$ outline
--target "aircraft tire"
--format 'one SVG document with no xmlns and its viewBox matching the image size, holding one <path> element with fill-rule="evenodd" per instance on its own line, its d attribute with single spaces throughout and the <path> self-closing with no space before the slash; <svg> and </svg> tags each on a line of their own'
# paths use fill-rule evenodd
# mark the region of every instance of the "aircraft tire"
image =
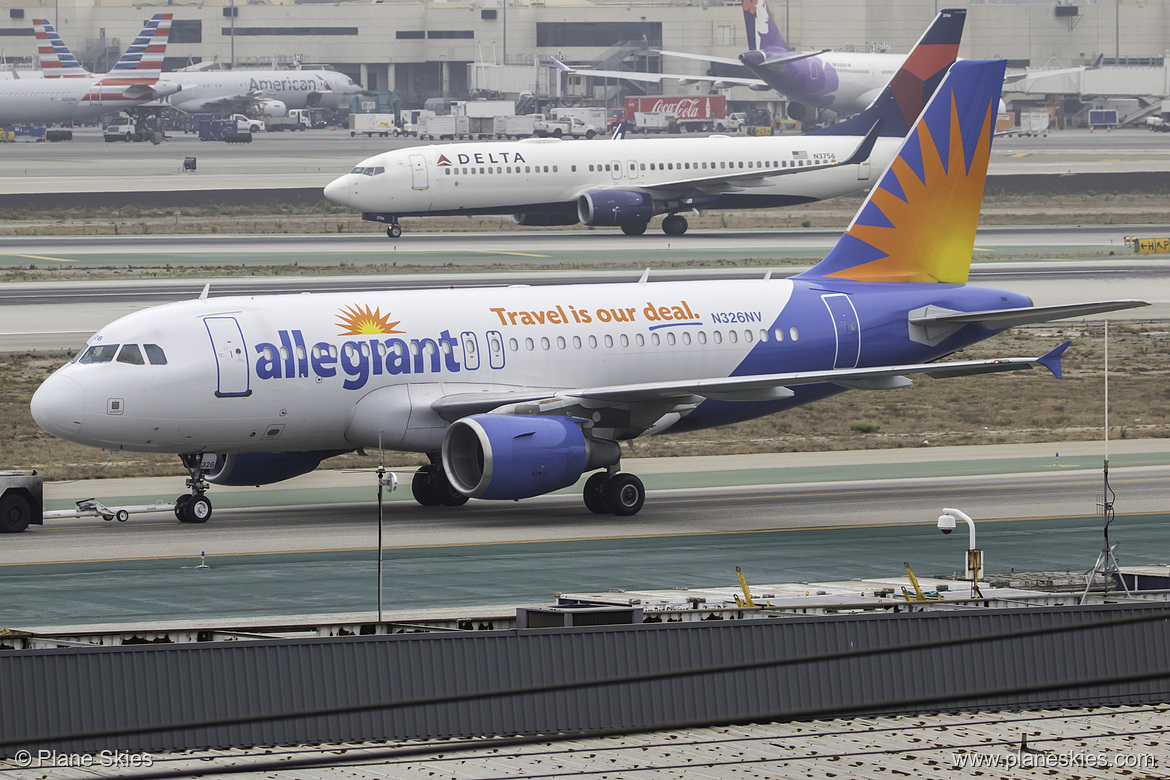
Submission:
<svg viewBox="0 0 1170 780">
<path fill-rule="evenodd" d="M 388 237 L 392 239 L 396 239 L 401 236 L 402 232 L 401 226 L 397 224 L 393 224 L 388 226 L 386 231 Z"/>
<path fill-rule="evenodd" d="M 181 522 L 185 522 L 183 509 L 185 505 L 191 498 L 191 494 L 184 494 L 179 496 L 178 496 L 175 502 L 174 513 L 176 518 Z"/>
<path fill-rule="evenodd" d="M 190 496 L 188 501 L 184 502 L 182 506 L 182 515 L 179 519 L 183 522 L 201 524 L 207 522 L 210 518 L 212 514 L 212 505 L 209 499 L 204 495 L 203 494 Z"/>
<path fill-rule="evenodd" d="M 459 492 L 453 487 L 443 471 L 438 470 L 431 475 L 434 482 L 433 487 L 439 498 L 439 503 L 444 506 L 451 507 L 461 506 L 469 501 L 469 497 Z"/>
<path fill-rule="evenodd" d="M 24 496 L 17 493 L 9 493 L 0 498 L 0 533 L 19 533 L 24 531 L 32 521 L 32 509 L 29 500 Z"/>
<path fill-rule="evenodd" d="M 665 234 L 672 236 L 682 235 L 688 230 L 688 224 L 685 218 L 677 214 L 672 214 L 663 219 L 662 229 Z"/>
<path fill-rule="evenodd" d="M 583 497 L 585 505 L 589 511 L 595 514 L 613 514 L 605 498 L 605 488 L 608 477 L 607 472 L 598 472 L 588 477 L 583 490 Z"/>
<path fill-rule="evenodd" d="M 605 485 L 604 497 L 607 504 L 615 516 L 631 516 L 639 512 L 645 502 L 645 491 L 643 483 L 636 475 L 625 473 L 619 473 L 610 478 Z"/>
<path fill-rule="evenodd" d="M 424 466 L 417 470 L 412 480 L 412 493 L 417 503 L 423 506 L 438 506 L 441 502 L 438 492 L 434 490 L 431 478 L 431 473 L 432 466 Z"/>
<path fill-rule="evenodd" d="M 642 222 L 635 222 L 631 223 L 623 223 L 621 226 L 622 231 L 625 235 L 634 236 L 643 235 L 648 227 L 648 223 Z"/>
</svg>

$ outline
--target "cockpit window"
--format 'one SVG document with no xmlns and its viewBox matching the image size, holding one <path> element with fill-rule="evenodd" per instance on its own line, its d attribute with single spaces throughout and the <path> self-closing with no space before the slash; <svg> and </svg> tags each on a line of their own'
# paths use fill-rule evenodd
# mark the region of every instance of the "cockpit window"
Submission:
<svg viewBox="0 0 1170 780">
<path fill-rule="evenodd" d="M 117 362 L 133 365 L 144 365 L 145 363 L 140 347 L 136 344 L 124 344 L 116 357 Z"/>
<path fill-rule="evenodd" d="M 360 175 L 375 176 L 384 173 L 385 170 L 384 166 L 373 166 L 367 167 L 359 166 L 352 169 L 350 173 Z"/>
<path fill-rule="evenodd" d="M 119 345 L 115 344 L 102 344 L 98 345 L 92 345 L 84 351 L 78 360 L 79 363 L 104 363 L 112 361 L 118 350 Z"/>
<path fill-rule="evenodd" d="M 151 365 L 167 365 L 167 359 L 162 348 L 155 344 L 144 344 L 144 349 L 147 357 Z"/>
</svg>

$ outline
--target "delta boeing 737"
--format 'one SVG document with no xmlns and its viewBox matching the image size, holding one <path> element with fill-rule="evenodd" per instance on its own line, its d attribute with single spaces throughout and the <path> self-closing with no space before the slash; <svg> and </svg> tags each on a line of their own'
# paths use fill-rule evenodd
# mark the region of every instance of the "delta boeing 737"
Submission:
<svg viewBox="0 0 1170 780">
<path fill-rule="evenodd" d="M 493 214 L 511 214 L 516 224 L 540 226 L 577 224 L 620 228 L 630 236 L 644 233 L 652 217 L 664 213 L 661 228 L 668 235 L 682 235 L 688 228 L 686 212 L 711 209 L 770 208 L 812 202 L 868 189 L 893 158 L 904 137 L 957 56 L 966 11 L 945 10 L 938 15 L 888 87 L 866 111 L 819 134 L 796 137 L 707 137 L 669 140 L 617 139 L 587 143 L 550 139 L 422 146 L 388 152 L 366 159 L 323 190 L 329 201 L 362 211 L 363 219 L 387 223 L 390 238 L 401 236 L 400 217 Z M 876 133 L 876 147 L 862 141 Z"/>
<path fill-rule="evenodd" d="M 1064 343 L 1040 356 L 936 362 L 1014 325 L 1145 305 L 1133 300 L 1036 307 L 1023 294 L 966 285 L 1004 71 L 1003 61 L 970 61 L 955 64 L 841 239 L 821 263 L 789 279 L 694 281 L 613 284 L 333 293 L 199 299 L 153 307 L 116 320 L 90 338 L 84 350 L 40 385 L 31 402 L 32 416 L 43 429 L 64 439 L 101 448 L 178 454 L 191 473 L 174 513 L 185 522 L 205 522 L 211 514 L 210 484 L 261 485 L 305 474 L 338 453 L 379 447 L 426 453 L 431 462 L 414 475 L 412 489 L 420 504 L 454 506 L 471 498 L 509 500 L 537 496 L 574 485 L 585 473 L 584 503 L 591 512 L 631 516 L 642 508 L 646 493 L 638 476 L 620 471 L 620 441 L 713 427 L 794 409 L 849 389 L 878 390 L 907 386 L 913 374 L 946 377 L 1043 367 L 1059 376 Z"/>
</svg>

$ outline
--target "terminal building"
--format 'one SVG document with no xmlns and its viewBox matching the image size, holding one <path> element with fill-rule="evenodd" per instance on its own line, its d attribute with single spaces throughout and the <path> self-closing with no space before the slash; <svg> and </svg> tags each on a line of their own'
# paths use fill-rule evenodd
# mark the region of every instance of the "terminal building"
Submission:
<svg viewBox="0 0 1170 780">
<path fill-rule="evenodd" d="M 565 75 L 549 66 L 549 54 L 576 66 L 707 75 L 711 63 L 659 54 L 660 49 L 733 59 L 748 48 L 742 5 L 722 0 L 360 0 L 329 2 L 274 0 L 211 0 L 195 3 L 143 3 L 126 0 L 6 0 L 7 14 L 0 11 L 0 40 L 8 66 L 36 67 L 32 19 L 48 18 L 87 67 L 104 72 L 151 14 L 166 10 L 175 13 L 166 69 L 209 63 L 257 68 L 327 65 L 350 75 L 368 90 L 395 90 L 407 104 L 421 106 L 427 98 L 502 95 L 570 96 L 617 106 L 623 96 L 661 92 L 671 95 L 706 94 L 710 85 L 649 84 Z M 1169 94 L 1170 4 L 1167 0 L 999 0 L 967 3 L 932 0 L 770 0 L 777 27 L 791 45 L 800 49 L 906 53 L 942 6 L 968 6 L 968 15 L 960 55 L 965 58 L 1006 58 L 1011 69 L 1071 68 L 1105 55 L 1101 70 L 1050 79 L 1043 85 L 1024 80 L 1005 96 L 1035 100 L 1054 95 L 1116 95 L 1140 99 L 1143 107 Z M 779 106 L 780 96 L 739 87 L 722 91 L 729 100 Z"/>
</svg>

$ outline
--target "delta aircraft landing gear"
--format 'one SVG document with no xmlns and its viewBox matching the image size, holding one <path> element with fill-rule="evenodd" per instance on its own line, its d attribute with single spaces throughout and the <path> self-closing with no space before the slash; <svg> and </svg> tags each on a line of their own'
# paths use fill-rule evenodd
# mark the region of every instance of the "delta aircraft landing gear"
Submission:
<svg viewBox="0 0 1170 780">
<path fill-rule="evenodd" d="M 662 220 L 662 229 L 665 234 L 672 236 L 682 235 L 688 230 L 688 223 L 685 217 L 678 214 L 670 214 Z"/>
<path fill-rule="evenodd" d="M 589 510 L 596 514 L 613 514 L 617 516 L 631 516 L 639 512 L 645 502 L 645 489 L 643 483 L 636 475 L 617 472 L 619 466 L 615 464 L 609 470 L 595 473 L 587 479 L 583 492 L 584 503 Z"/>
<path fill-rule="evenodd" d="M 398 239 L 402 234 L 402 228 L 396 219 L 393 219 L 390 225 L 386 229 L 387 236 L 391 239 Z"/>
<path fill-rule="evenodd" d="M 210 485 L 204 478 L 204 471 L 201 464 L 203 457 L 199 454 L 179 456 L 184 465 L 189 471 L 191 476 L 186 480 L 186 486 L 191 489 L 191 493 L 178 496 L 175 502 L 174 511 L 176 517 L 180 522 L 191 523 L 205 523 L 212 515 L 212 504 L 205 494 Z"/>
</svg>

